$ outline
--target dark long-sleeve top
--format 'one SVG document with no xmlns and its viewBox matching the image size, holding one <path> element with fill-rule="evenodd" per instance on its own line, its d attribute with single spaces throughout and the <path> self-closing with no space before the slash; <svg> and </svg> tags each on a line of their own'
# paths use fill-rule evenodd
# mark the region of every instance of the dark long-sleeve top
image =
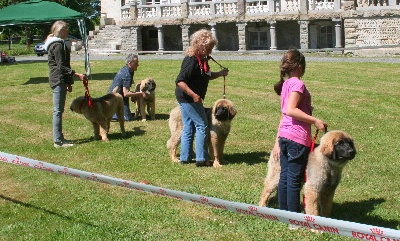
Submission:
<svg viewBox="0 0 400 241">
<path fill-rule="evenodd" d="M 75 73 L 75 71 L 71 69 L 70 60 L 70 51 L 68 47 L 67 47 L 62 39 L 55 37 L 50 37 L 46 40 L 45 47 L 48 52 L 49 79 L 50 87 L 53 87 L 61 83 L 70 84 L 72 85 L 74 82 L 72 77 Z"/>
</svg>

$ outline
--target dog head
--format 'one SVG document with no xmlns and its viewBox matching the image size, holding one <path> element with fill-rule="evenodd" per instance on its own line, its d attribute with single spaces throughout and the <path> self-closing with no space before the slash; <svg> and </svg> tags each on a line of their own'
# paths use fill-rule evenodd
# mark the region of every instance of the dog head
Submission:
<svg viewBox="0 0 400 241">
<path fill-rule="evenodd" d="M 233 103 L 229 100 L 225 99 L 220 99 L 215 102 L 215 103 L 212 111 L 215 116 L 216 119 L 220 121 L 228 120 L 232 120 L 235 116 L 237 112 L 235 107 Z"/>
<path fill-rule="evenodd" d="M 343 131 L 335 130 L 337 131 L 330 131 L 325 134 L 321 139 L 320 149 L 323 155 L 327 156 L 331 160 L 341 162 L 346 162 L 353 159 L 356 155 L 356 151 L 353 139 L 350 135 Z"/>
<path fill-rule="evenodd" d="M 80 96 L 76 98 L 72 101 L 72 102 L 70 106 L 70 110 L 77 113 L 82 114 L 82 109 L 83 105 L 87 102 L 87 100 L 84 96 Z"/>
<path fill-rule="evenodd" d="M 156 84 L 153 78 L 149 77 L 147 77 L 139 82 L 136 86 L 136 92 L 140 92 L 139 91 L 143 92 L 148 95 L 154 94 L 154 92 L 156 88 Z"/>
</svg>

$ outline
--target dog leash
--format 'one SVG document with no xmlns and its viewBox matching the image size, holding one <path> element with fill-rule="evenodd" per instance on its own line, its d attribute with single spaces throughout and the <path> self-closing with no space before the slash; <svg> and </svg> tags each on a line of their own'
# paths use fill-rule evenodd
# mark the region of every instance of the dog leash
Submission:
<svg viewBox="0 0 400 241">
<path fill-rule="evenodd" d="M 88 84 L 88 80 L 84 80 L 82 81 L 85 87 L 85 98 L 86 98 L 88 102 L 88 105 L 91 109 L 92 105 L 92 102 L 89 91 Z"/>
<path fill-rule="evenodd" d="M 219 63 L 211 56 L 209 56 L 211 55 L 207 56 L 207 58 L 212 60 L 214 62 L 222 69 L 228 69 L 224 67 Z M 223 99 L 227 98 L 226 97 L 226 76 L 223 76 L 224 80 L 223 95 Z"/>
<path fill-rule="evenodd" d="M 315 134 L 311 143 L 310 152 L 310 153 L 314 151 L 315 147 L 316 140 L 319 132 L 319 130 L 317 129 Z M 306 207 L 306 198 L 304 194 L 303 195 L 303 201 L 304 211 Z M 307 180 L 306 169 L 305 171 L 304 169 L 304 184 Z M 327 132 L 327 128 L 326 127 L 325 132 Z"/>
</svg>

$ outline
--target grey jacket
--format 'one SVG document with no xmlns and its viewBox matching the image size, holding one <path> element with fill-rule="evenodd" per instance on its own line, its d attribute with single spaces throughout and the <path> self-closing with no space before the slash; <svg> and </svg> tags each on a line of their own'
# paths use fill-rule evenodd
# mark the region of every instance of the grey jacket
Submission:
<svg viewBox="0 0 400 241">
<path fill-rule="evenodd" d="M 64 83 L 71 86 L 74 82 L 72 78 L 75 72 L 75 71 L 71 69 L 70 62 L 70 51 L 62 39 L 55 37 L 49 37 L 46 41 L 44 46 L 48 53 L 49 77 L 50 88 L 62 83 Z"/>
</svg>

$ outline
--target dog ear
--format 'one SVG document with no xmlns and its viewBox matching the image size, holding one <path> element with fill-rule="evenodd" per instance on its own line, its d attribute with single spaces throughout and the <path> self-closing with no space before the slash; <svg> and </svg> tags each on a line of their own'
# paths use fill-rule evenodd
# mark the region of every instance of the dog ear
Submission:
<svg viewBox="0 0 400 241">
<path fill-rule="evenodd" d="M 320 149 L 322 154 L 325 156 L 330 157 L 334 154 L 334 138 L 333 138 L 329 135 L 321 139 Z"/>
<path fill-rule="evenodd" d="M 236 116 L 237 112 L 237 111 L 234 105 L 233 104 L 232 102 L 229 109 L 229 119 L 232 119 Z"/>
</svg>

